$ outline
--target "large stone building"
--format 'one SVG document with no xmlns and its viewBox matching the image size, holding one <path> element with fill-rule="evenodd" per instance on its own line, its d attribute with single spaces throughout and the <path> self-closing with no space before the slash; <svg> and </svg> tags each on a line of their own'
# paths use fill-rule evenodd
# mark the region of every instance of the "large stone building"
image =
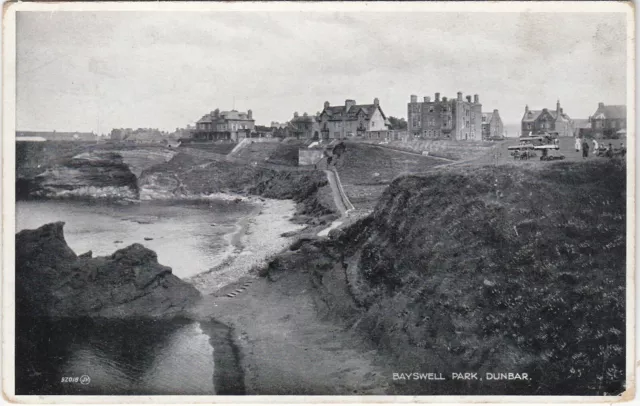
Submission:
<svg viewBox="0 0 640 406">
<path fill-rule="evenodd" d="M 343 106 L 331 106 L 328 101 L 324 103 L 324 108 L 319 117 L 320 135 L 322 139 L 341 139 L 356 136 L 364 136 L 371 131 L 376 131 L 387 130 L 388 126 L 386 118 L 380 106 L 378 98 L 375 98 L 373 104 L 366 104 L 360 105 L 356 104 L 355 100 L 348 99 Z"/>
<path fill-rule="evenodd" d="M 206 115 L 196 122 L 196 127 L 192 132 L 192 138 L 196 141 L 218 141 L 223 140 L 236 142 L 244 138 L 249 137 L 255 127 L 255 121 L 252 115 L 252 110 L 248 110 L 246 113 L 234 110 L 228 111 L 221 111 L 217 109 Z"/>
<path fill-rule="evenodd" d="M 462 92 L 458 92 L 456 99 L 440 98 L 440 93 L 436 93 L 433 101 L 427 96 L 419 103 L 416 95 L 412 95 L 408 104 L 408 131 L 415 138 L 462 140 L 482 140 L 482 106 L 479 101 L 479 95 L 470 96 L 462 97 Z"/>
<path fill-rule="evenodd" d="M 530 110 L 527 104 L 525 107 L 525 111 L 521 121 L 521 136 L 535 135 L 547 133 L 563 137 L 570 137 L 574 135 L 573 123 L 570 117 L 564 113 L 560 105 L 559 99 L 556 105 L 556 109 L 552 110 L 545 108 L 541 110 Z"/>
<path fill-rule="evenodd" d="M 604 103 L 600 102 L 596 111 L 590 118 L 591 130 L 593 136 L 600 138 L 608 138 L 621 133 L 626 134 L 626 126 L 627 110 L 626 105 L 605 105 Z"/>
</svg>

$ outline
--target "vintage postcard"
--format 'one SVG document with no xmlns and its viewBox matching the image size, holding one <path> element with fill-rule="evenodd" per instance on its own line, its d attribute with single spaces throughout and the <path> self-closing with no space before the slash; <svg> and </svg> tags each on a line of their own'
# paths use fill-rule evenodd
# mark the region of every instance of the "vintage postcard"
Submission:
<svg viewBox="0 0 640 406">
<path fill-rule="evenodd" d="M 630 2 L 336 2 L 231 2 L 5 3 L 3 19 L 3 342 L 3 397 L 17 403 L 135 403 L 582 402 L 621 402 L 635 398 L 634 308 L 635 230 L 635 9 Z"/>
</svg>

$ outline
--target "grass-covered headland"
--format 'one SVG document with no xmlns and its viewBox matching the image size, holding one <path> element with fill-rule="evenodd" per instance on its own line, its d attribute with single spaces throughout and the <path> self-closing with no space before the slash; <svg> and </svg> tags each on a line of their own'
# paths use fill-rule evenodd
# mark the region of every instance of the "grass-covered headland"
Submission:
<svg viewBox="0 0 640 406">
<path fill-rule="evenodd" d="M 407 176 L 396 179 L 384 193 L 373 214 L 343 230 L 332 232 L 330 241 L 308 241 L 293 245 L 291 251 L 275 259 L 265 273 L 278 279 L 293 271 L 311 270 L 331 312 L 371 340 L 398 366 L 397 372 L 477 372 L 480 378 L 489 373 L 528 373 L 529 381 L 430 381 L 394 382 L 394 392 L 416 394 L 616 395 L 624 391 L 625 367 L 625 201 L 626 169 L 623 161 L 609 160 L 589 162 L 563 162 L 531 169 L 506 165 L 442 169 L 423 176 Z M 330 291 L 339 279 L 347 281 L 346 293 Z"/>
</svg>

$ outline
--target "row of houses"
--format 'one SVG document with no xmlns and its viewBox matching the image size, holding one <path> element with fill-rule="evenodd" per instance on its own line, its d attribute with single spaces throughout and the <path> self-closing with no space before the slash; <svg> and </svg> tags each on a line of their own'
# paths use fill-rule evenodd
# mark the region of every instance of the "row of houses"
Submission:
<svg viewBox="0 0 640 406">
<path fill-rule="evenodd" d="M 540 110 L 531 110 L 527 104 L 521 122 L 522 136 L 548 133 L 563 137 L 580 137 L 611 138 L 626 134 L 626 124 L 627 110 L 625 105 L 606 105 L 600 101 L 594 114 L 587 119 L 572 119 L 562 108 L 558 99 L 555 109 L 544 108 Z"/>
<path fill-rule="evenodd" d="M 408 129 L 401 131 L 392 128 L 378 98 L 374 98 L 373 103 L 359 104 L 353 99 L 348 99 L 341 105 L 332 105 L 325 100 L 322 111 L 314 115 L 294 113 L 292 118 L 286 123 L 272 122 L 270 127 L 256 125 L 251 109 L 246 112 L 215 110 L 203 116 L 197 123 L 191 134 L 191 140 L 196 142 L 211 141 L 229 141 L 236 142 L 247 137 L 291 137 L 302 139 L 324 140 L 358 138 L 399 138 L 407 135 L 414 138 L 448 139 L 457 140 L 476 140 L 501 138 L 505 130 L 497 108 L 490 112 L 483 112 L 478 95 L 468 96 L 464 101 L 459 91 L 457 97 L 450 99 L 446 97 L 441 98 L 437 92 L 433 101 L 429 97 L 425 97 L 423 102 L 417 102 L 417 96 L 412 95 L 408 104 Z"/>
</svg>

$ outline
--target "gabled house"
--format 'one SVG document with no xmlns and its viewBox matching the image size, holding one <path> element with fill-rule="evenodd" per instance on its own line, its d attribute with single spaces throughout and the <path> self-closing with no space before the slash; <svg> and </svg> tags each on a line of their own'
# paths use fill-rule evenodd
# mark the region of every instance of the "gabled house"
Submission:
<svg viewBox="0 0 640 406">
<path fill-rule="evenodd" d="M 218 141 L 222 140 L 238 142 L 241 139 L 249 137 L 254 130 L 255 124 L 252 114 L 252 110 L 248 110 L 246 113 L 235 110 L 227 111 L 221 111 L 217 109 L 205 115 L 196 122 L 196 126 L 192 133 L 192 139 L 196 141 Z"/>
<path fill-rule="evenodd" d="M 604 103 L 600 102 L 596 111 L 590 118 L 591 129 L 594 136 L 600 138 L 609 138 L 617 134 L 626 133 L 626 126 L 627 110 L 626 105 L 604 105 Z"/>
<path fill-rule="evenodd" d="M 319 135 L 320 125 L 318 121 L 318 117 L 309 115 L 305 112 L 301 117 L 296 111 L 293 118 L 289 121 L 288 125 L 290 136 L 300 139 L 309 139 L 313 138 L 318 139 Z"/>
<path fill-rule="evenodd" d="M 572 120 L 568 115 L 564 113 L 559 101 L 557 100 L 556 109 L 552 110 L 545 108 L 541 110 L 530 110 L 527 105 L 521 121 L 521 136 L 535 135 L 540 134 L 547 133 L 562 137 L 572 137 L 574 133 Z"/>
<path fill-rule="evenodd" d="M 504 127 L 498 110 L 494 108 L 493 112 L 482 112 L 482 139 L 485 140 L 502 138 L 504 135 Z"/>
<path fill-rule="evenodd" d="M 343 106 L 331 106 L 328 101 L 324 103 L 324 108 L 319 117 L 320 134 L 322 139 L 340 139 L 357 136 L 365 136 L 368 132 L 388 130 L 388 125 L 386 117 L 379 104 L 378 98 L 375 98 L 373 104 L 366 104 L 360 105 L 356 104 L 355 100 L 348 99 Z"/>
</svg>

